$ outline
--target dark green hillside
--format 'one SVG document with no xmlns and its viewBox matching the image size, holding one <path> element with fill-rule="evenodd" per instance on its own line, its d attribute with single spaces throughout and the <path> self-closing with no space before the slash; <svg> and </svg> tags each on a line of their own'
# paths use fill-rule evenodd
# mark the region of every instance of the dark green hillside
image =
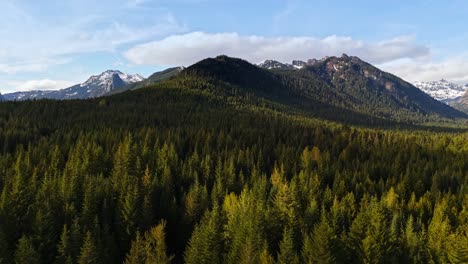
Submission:
<svg viewBox="0 0 468 264">
<path fill-rule="evenodd" d="M 225 57 L 218 57 L 192 66 L 176 77 L 148 87 L 103 98 L 64 101 L 46 100 L 0 103 L 0 263 L 326 263 L 465 263 L 468 240 L 468 132 L 454 128 L 449 132 L 426 131 L 405 125 L 405 130 L 397 131 L 395 122 L 356 114 L 319 101 L 300 86 L 286 86 L 283 77 Z M 360 127 L 322 120 L 317 117 L 350 122 L 359 121 Z M 380 128 L 362 128 L 370 120 L 380 123 Z M 316 78 L 320 90 L 332 87 Z M 304 71 L 304 80 L 309 86 L 311 77 Z"/>
<path fill-rule="evenodd" d="M 290 86 L 296 86 L 306 93 L 319 100 L 344 107 L 364 114 L 402 121 L 428 121 L 443 118 L 464 118 L 468 116 L 432 98 L 412 85 L 388 73 L 382 71 L 356 57 L 351 57 L 344 55 L 340 57 L 331 57 L 299 71 L 276 71 L 284 76 Z"/>
<path fill-rule="evenodd" d="M 115 89 L 105 95 L 106 96 L 108 96 L 124 92 L 129 90 L 133 90 L 146 87 L 149 86 L 165 81 L 178 75 L 184 69 L 181 67 L 174 67 L 158 72 L 154 73 L 146 79 L 140 82 L 133 83 L 117 89 Z"/>
<path fill-rule="evenodd" d="M 268 71 L 255 66 L 243 60 L 223 56 L 207 59 L 193 65 L 182 72 L 182 76 L 193 78 L 199 78 L 212 82 L 217 89 L 225 86 L 230 87 L 230 94 L 238 95 L 240 93 L 248 94 L 258 98 L 264 98 L 294 108 L 299 109 L 315 116 L 326 117 L 328 112 L 333 114 L 330 116 L 344 116 L 348 118 L 359 116 L 376 119 L 384 119 L 402 122 L 415 122 L 419 123 L 439 121 L 462 118 L 467 118 L 467 115 L 433 99 L 413 86 L 394 76 L 381 71 L 357 58 L 344 55 L 340 58 L 334 57 L 329 58 L 303 70 L 278 70 Z"/>
</svg>

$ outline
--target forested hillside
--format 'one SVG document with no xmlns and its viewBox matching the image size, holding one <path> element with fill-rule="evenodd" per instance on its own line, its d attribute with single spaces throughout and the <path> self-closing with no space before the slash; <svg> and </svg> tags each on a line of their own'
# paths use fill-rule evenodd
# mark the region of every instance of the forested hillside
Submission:
<svg viewBox="0 0 468 264">
<path fill-rule="evenodd" d="M 468 131 L 454 128 L 449 132 L 421 129 L 402 124 L 403 130 L 382 128 L 399 125 L 391 121 L 354 113 L 303 99 L 283 86 L 269 83 L 278 76 L 260 69 L 255 78 L 237 79 L 223 73 L 224 79 L 212 79 L 202 66 L 188 69 L 178 77 L 153 86 L 100 99 L 61 101 L 46 100 L 0 103 L 0 263 L 464 263 L 468 262 Z M 325 116 L 348 125 L 317 119 Z"/>
</svg>

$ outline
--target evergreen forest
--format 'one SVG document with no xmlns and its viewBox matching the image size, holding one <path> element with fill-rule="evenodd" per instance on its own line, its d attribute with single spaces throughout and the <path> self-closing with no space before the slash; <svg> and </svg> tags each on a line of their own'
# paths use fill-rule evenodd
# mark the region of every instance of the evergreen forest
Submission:
<svg viewBox="0 0 468 264">
<path fill-rule="evenodd" d="M 344 104 L 325 104 L 321 101 L 305 101 L 297 94 L 271 82 L 270 75 L 261 70 L 265 77 L 245 75 L 240 67 L 234 77 L 223 72 L 207 72 L 205 68 L 189 68 L 176 77 L 147 87 L 102 98 L 63 101 L 45 100 L 0 103 L 0 263 L 36 264 L 147 263 L 283 263 L 468 263 L 468 131 L 464 122 L 420 114 L 409 115 L 412 106 L 397 111 L 395 102 L 386 110 L 373 115 L 376 111 L 361 104 L 352 111 Z M 415 122 L 422 119 L 440 124 L 433 126 Z M 293 83 L 280 73 L 273 79 Z M 385 109 L 382 102 L 373 102 L 376 109 Z M 394 119 L 384 117 L 395 112 Z"/>
</svg>

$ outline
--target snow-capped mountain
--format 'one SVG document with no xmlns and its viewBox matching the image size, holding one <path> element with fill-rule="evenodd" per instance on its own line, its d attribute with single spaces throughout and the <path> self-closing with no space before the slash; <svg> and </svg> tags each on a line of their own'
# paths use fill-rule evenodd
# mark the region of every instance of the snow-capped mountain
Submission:
<svg viewBox="0 0 468 264">
<path fill-rule="evenodd" d="M 99 75 L 95 75 L 91 76 L 88 80 L 80 85 L 80 87 L 101 87 L 108 92 L 114 89 L 117 84 L 118 86 L 120 82 L 123 82 L 125 85 L 137 82 L 143 81 L 144 79 L 143 77 L 137 74 L 131 75 L 117 71 L 109 70 L 104 72 Z"/>
<path fill-rule="evenodd" d="M 5 99 L 0 92 L 0 101 L 4 101 Z"/>
<path fill-rule="evenodd" d="M 294 69 L 295 67 L 291 64 L 287 64 L 283 63 L 273 60 L 267 60 L 257 65 L 261 68 L 270 70 L 275 69 L 287 70 L 288 69 Z"/>
<path fill-rule="evenodd" d="M 103 96 L 111 91 L 133 83 L 143 81 L 145 78 L 137 74 L 132 75 L 113 70 L 108 70 L 98 75 L 94 75 L 84 82 L 65 89 L 49 91 L 35 91 L 17 92 L 3 95 L 6 100 L 17 100 L 40 99 L 46 98 L 63 100 L 64 99 L 83 99 Z"/>
<path fill-rule="evenodd" d="M 275 69 L 287 70 L 302 69 L 308 66 L 310 66 L 322 61 L 323 61 L 329 57 L 326 57 L 320 60 L 315 59 L 311 59 L 307 60 L 307 62 L 299 60 L 293 60 L 291 64 L 287 63 L 283 63 L 273 60 L 267 60 L 262 63 L 258 64 L 257 66 L 261 68 L 270 70 Z"/>
<path fill-rule="evenodd" d="M 464 86 L 450 82 L 444 79 L 443 80 L 428 82 L 415 82 L 414 85 L 415 86 L 431 96 L 437 100 L 442 101 L 448 103 L 461 97 L 468 89 L 468 85 L 464 85 Z"/>
</svg>

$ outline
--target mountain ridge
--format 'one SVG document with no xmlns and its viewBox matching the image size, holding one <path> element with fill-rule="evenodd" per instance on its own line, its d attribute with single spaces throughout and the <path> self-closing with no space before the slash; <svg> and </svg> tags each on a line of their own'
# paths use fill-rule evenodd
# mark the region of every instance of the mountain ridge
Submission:
<svg viewBox="0 0 468 264">
<path fill-rule="evenodd" d="M 197 89 L 235 99 L 237 101 L 255 97 L 254 101 L 265 100 L 283 107 L 315 114 L 330 116 L 337 112 L 347 115 L 360 115 L 397 121 L 412 122 L 430 121 L 440 118 L 467 118 L 465 114 L 435 99 L 411 84 L 389 73 L 383 71 L 357 57 L 344 54 L 340 57 L 334 56 L 304 61 L 296 60 L 289 64 L 282 64 L 276 61 L 268 60 L 257 66 L 244 60 L 223 55 L 202 60 L 186 68 L 176 67 L 157 72 L 146 79 L 138 75 L 130 75 L 110 70 L 90 77 L 84 83 L 57 91 L 36 91 L 30 92 L 33 96 L 20 92 L 13 95 L 14 100 L 19 100 L 49 98 L 54 99 L 76 99 L 109 96 L 126 91 L 150 86 L 177 86 Z"/>
<path fill-rule="evenodd" d="M 434 99 L 409 83 L 395 76 L 380 70 L 356 57 L 344 55 L 340 57 L 328 57 L 303 68 L 294 70 L 275 68 L 271 70 L 251 64 L 247 61 L 222 55 L 215 58 L 209 58 L 201 61 L 187 68 L 179 75 L 188 79 L 182 84 L 189 87 L 196 86 L 200 89 L 206 89 L 230 96 L 241 93 L 245 95 L 253 94 L 260 98 L 271 100 L 281 104 L 293 103 L 306 111 L 321 111 L 316 107 L 309 108 L 315 103 L 334 110 L 338 108 L 370 116 L 400 121 L 432 119 L 437 116 L 443 118 L 466 118 L 466 115 Z M 192 85 L 188 82 L 197 83 L 201 80 L 193 78 L 200 78 L 211 81 L 205 85 L 200 84 Z M 222 86 L 222 91 L 215 89 Z"/>
<path fill-rule="evenodd" d="M 468 89 L 463 95 L 451 103 L 455 108 L 468 114 Z"/>
<path fill-rule="evenodd" d="M 98 97 L 102 96 L 111 91 L 130 84 L 144 80 L 143 76 L 136 74 L 130 75 L 117 70 L 107 70 L 100 74 L 91 76 L 83 83 L 74 85 L 70 87 L 58 90 L 38 90 L 9 93 L 4 95 L 5 99 L 10 101 L 19 100 L 44 99 L 55 99 L 59 100 L 76 99 L 82 99 Z"/>
<path fill-rule="evenodd" d="M 124 92 L 126 91 L 138 89 L 161 82 L 176 76 L 181 73 L 184 68 L 185 70 L 185 67 L 180 66 L 178 67 L 174 67 L 170 68 L 160 71 L 154 73 L 147 78 L 141 81 L 138 81 L 125 86 L 113 90 L 105 94 L 104 96 L 108 96 Z"/>
<path fill-rule="evenodd" d="M 464 85 L 460 85 L 455 83 L 450 82 L 444 79 L 437 81 L 424 82 L 418 81 L 420 82 L 414 82 L 413 85 L 430 95 L 437 100 L 442 101 L 448 103 L 457 99 L 463 95 L 468 89 L 468 84 Z"/>
</svg>

